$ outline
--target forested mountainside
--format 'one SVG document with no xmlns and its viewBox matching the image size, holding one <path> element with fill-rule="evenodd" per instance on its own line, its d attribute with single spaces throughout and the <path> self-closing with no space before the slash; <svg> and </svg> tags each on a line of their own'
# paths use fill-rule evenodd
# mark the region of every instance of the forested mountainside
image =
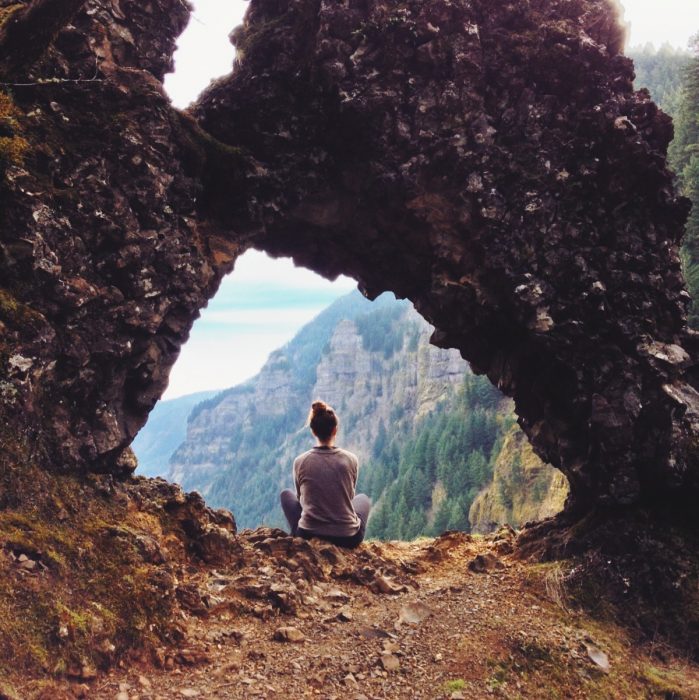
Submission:
<svg viewBox="0 0 699 700">
<path fill-rule="evenodd" d="M 688 50 L 680 49 L 667 44 L 657 48 L 651 44 L 629 48 L 628 55 L 633 59 L 636 76 L 635 85 L 637 89 L 644 87 L 649 90 L 653 99 L 663 110 L 672 115 L 678 112 L 682 99 L 684 74 L 691 61 L 692 55 Z"/>
<path fill-rule="evenodd" d="M 669 162 L 677 174 L 681 192 L 693 202 L 693 207 L 688 220 L 682 250 L 683 265 L 688 288 L 693 299 L 688 321 L 691 328 L 699 329 L 699 241 L 699 34 L 696 34 L 692 46 L 693 56 L 687 67 L 682 72 L 682 88 L 676 112 L 671 113 L 675 120 L 675 137 L 669 148 Z"/>
<path fill-rule="evenodd" d="M 470 529 L 468 510 L 479 492 L 490 485 L 494 467 L 508 435 L 517 432 L 510 406 L 485 378 L 474 376 L 456 351 L 439 349 L 428 344 L 432 328 L 406 303 L 385 295 L 371 303 L 355 292 L 335 302 L 302 330 L 287 346 L 272 354 L 258 376 L 197 405 L 190 415 L 186 440 L 172 457 L 169 476 L 187 488 L 200 491 L 211 505 L 232 509 L 241 527 L 283 523 L 278 504 L 279 489 L 291 486 L 291 466 L 294 456 L 314 444 L 304 422 L 311 399 L 319 397 L 336 407 L 341 419 L 341 444 L 361 456 L 360 486 L 377 504 L 368 532 L 380 538 L 408 538 L 449 528 Z M 476 527 L 483 527 L 492 520 L 490 511 L 481 509 Z M 552 482 L 556 471 L 541 464 L 542 473 Z M 505 520 L 519 524 L 509 513 Z"/>
<path fill-rule="evenodd" d="M 164 476 L 168 473 L 170 457 L 186 437 L 187 421 L 192 409 L 201 402 L 210 398 L 219 392 L 213 391 L 203 391 L 172 399 L 159 401 L 149 416 L 147 425 L 139 433 L 132 444 L 132 448 L 138 459 L 138 473 L 149 477 Z"/>
</svg>

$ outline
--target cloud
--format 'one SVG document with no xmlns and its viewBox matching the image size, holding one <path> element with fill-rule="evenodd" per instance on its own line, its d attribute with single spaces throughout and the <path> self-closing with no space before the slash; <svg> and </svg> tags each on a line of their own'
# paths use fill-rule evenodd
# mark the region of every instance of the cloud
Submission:
<svg viewBox="0 0 699 700">
<path fill-rule="evenodd" d="M 184 108 L 194 101 L 212 79 L 230 73 L 234 56 L 234 49 L 228 37 L 233 28 L 241 23 L 248 3 L 237 0 L 193 0 L 194 12 L 187 28 L 178 41 L 178 50 L 175 55 L 175 73 L 166 76 L 165 86 L 174 104 L 179 107 Z"/>
<path fill-rule="evenodd" d="M 215 310 L 204 312 L 200 324 L 204 323 L 208 325 L 225 326 L 230 326 L 240 329 L 253 329 L 257 331 L 266 329 L 285 328 L 293 328 L 297 329 L 311 320 L 325 307 L 324 303 L 313 307 L 298 309 L 289 309 L 281 306 L 277 308 L 263 308 L 244 310 L 240 309 L 226 310 Z"/>
<path fill-rule="evenodd" d="M 301 289 L 325 289 L 330 284 L 334 284 L 349 291 L 356 287 L 356 282 L 350 278 L 342 276 L 332 282 L 302 267 L 297 267 L 290 258 L 283 258 L 273 259 L 264 253 L 254 250 L 250 250 L 238 259 L 233 272 L 225 281 L 259 283 L 263 279 L 267 285 L 283 286 L 287 288 Z"/>
<path fill-rule="evenodd" d="M 628 42 L 631 46 L 652 43 L 658 46 L 667 43 L 679 48 L 687 48 L 689 38 L 699 31 L 699 4 L 694 0 L 664 0 L 660 2 L 656 0 L 620 0 L 625 10 L 625 21 L 630 22 L 630 32 Z"/>
<path fill-rule="evenodd" d="M 171 398 L 203 390 L 229 388 L 253 376 L 260 370 L 270 353 L 288 343 L 300 329 L 336 299 L 356 287 L 356 283 L 347 277 L 330 282 L 302 268 L 296 268 L 289 259 L 274 260 L 259 252 L 249 251 L 238 260 L 236 268 L 223 282 L 218 292 L 195 323 L 189 339 L 172 371 L 165 398 Z"/>
</svg>

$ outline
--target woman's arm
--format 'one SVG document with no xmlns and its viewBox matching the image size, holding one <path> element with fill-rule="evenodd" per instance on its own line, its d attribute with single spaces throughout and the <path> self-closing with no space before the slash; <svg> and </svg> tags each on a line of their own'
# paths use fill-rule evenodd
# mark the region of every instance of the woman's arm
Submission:
<svg viewBox="0 0 699 700">
<path fill-rule="evenodd" d="M 297 497 L 300 502 L 300 482 L 298 474 L 298 470 L 299 462 L 298 458 L 294 461 L 292 469 L 292 473 L 294 484 L 296 491 Z"/>
</svg>

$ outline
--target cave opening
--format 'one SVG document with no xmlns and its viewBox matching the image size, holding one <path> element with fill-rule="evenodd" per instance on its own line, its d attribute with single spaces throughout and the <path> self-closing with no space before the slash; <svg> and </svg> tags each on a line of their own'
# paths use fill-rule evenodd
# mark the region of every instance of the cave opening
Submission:
<svg viewBox="0 0 699 700">
<path fill-rule="evenodd" d="M 240 527 L 285 526 L 276 498 L 281 487 L 290 487 L 292 459 L 313 444 L 304 422 L 310 402 L 318 397 L 335 407 L 340 417 L 340 444 L 359 456 L 361 466 L 357 490 L 368 493 L 375 503 L 367 535 L 380 539 L 408 539 L 450 530 L 487 532 L 505 523 L 516 526 L 556 514 L 567 496 L 566 477 L 538 459 L 516 424 L 512 404 L 484 377 L 476 377 L 456 349 L 440 349 L 429 343 L 433 329 L 408 302 L 386 292 L 371 302 L 358 292 L 354 280 L 340 275 L 333 283 L 285 258 L 275 260 L 253 249 L 242 255 L 196 322 L 170 374 L 169 386 L 131 445 L 139 460 L 138 475 L 165 477 L 202 494 L 210 506 L 231 509 Z"/>
</svg>

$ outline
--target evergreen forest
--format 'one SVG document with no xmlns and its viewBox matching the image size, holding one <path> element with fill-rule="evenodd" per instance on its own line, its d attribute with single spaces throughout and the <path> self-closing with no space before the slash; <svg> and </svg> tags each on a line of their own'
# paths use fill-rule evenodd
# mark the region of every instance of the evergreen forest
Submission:
<svg viewBox="0 0 699 700">
<path fill-rule="evenodd" d="M 680 191 L 694 204 L 689 219 L 682 249 L 682 258 L 688 286 L 693 300 L 690 308 L 689 323 L 692 328 L 699 329 L 699 240 L 699 34 L 690 42 L 690 52 L 676 50 L 666 45 L 657 50 L 650 46 L 634 49 L 629 52 L 634 61 L 636 69 L 636 86 L 648 88 L 653 99 L 674 118 L 675 137 L 669 148 L 669 159 L 671 166 L 677 175 Z"/>
</svg>

